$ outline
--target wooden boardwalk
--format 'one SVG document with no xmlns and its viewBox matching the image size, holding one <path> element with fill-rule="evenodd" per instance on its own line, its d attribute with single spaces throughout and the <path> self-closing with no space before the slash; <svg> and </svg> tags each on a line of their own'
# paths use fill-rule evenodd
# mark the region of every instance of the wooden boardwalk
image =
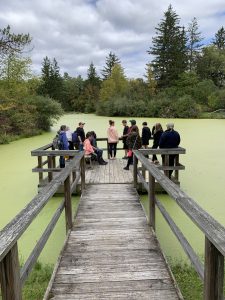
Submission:
<svg viewBox="0 0 225 300">
<path fill-rule="evenodd" d="M 80 202 L 76 219 L 73 228 L 65 245 L 49 286 L 45 299 L 63 299 L 67 300 L 78 299 L 159 299 L 157 300 L 182 299 L 172 279 L 166 263 L 154 235 L 147 224 L 147 221 L 136 191 L 131 184 L 101 184 L 97 185 L 88 185 L 82 195 Z"/>
</svg>

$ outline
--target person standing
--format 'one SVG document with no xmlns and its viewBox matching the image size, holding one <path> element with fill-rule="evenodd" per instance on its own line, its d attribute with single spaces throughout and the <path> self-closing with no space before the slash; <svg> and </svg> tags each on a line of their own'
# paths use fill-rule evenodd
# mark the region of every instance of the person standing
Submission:
<svg viewBox="0 0 225 300">
<path fill-rule="evenodd" d="M 107 131 L 108 143 L 109 149 L 110 159 L 115 159 L 116 157 L 117 148 L 117 144 L 119 140 L 118 133 L 115 127 L 115 122 L 113 120 L 109 120 L 109 125 L 110 125 Z"/>
<path fill-rule="evenodd" d="M 154 126 L 153 143 L 152 149 L 156 149 L 159 147 L 159 143 L 162 133 L 163 135 L 163 130 L 161 125 L 160 123 L 156 123 Z M 156 164 L 159 164 L 159 161 L 157 160 L 157 156 L 154 154 L 152 158 L 152 162 Z"/>
<path fill-rule="evenodd" d="M 142 146 L 144 149 L 148 149 L 147 148 L 149 144 L 149 141 L 151 137 L 151 131 L 149 127 L 147 126 L 147 122 L 143 122 L 142 125 L 143 125 L 142 132 Z"/>
<path fill-rule="evenodd" d="M 129 166 L 132 164 L 133 160 L 133 150 L 135 150 L 140 149 L 142 144 L 141 143 L 141 139 L 139 134 L 139 130 L 137 126 L 135 124 L 133 127 L 132 125 L 131 131 L 128 135 L 127 139 L 128 151 L 128 157 L 127 166 L 123 168 L 125 169 L 123 170 L 129 170 Z"/>
<path fill-rule="evenodd" d="M 128 151 L 128 147 L 126 142 L 129 130 L 129 125 L 128 127 L 127 122 L 126 120 L 122 120 L 122 124 L 124 127 L 123 131 L 123 135 L 121 136 L 123 143 L 123 148 L 125 152 L 125 157 L 124 155 L 123 159 L 128 159 L 127 153 Z"/>
<path fill-rule="evenodd" d="M 79 127 L 77 127 L 76 132 L 77 132 L 77 136 L 79 141 L 78 149 L 79 151 L 83 151 L 83 144 L 85 139 L 85 135 L 84 128 L 83 128 L 85 124 L 86 123 L 80 122 L 78 123 Z"/>
<path fill-rule="evenodd" d="M 68 126 L 66 128 L 66 135 L 69 145 L 69 150 L 74 150 L 74 146 L 72 140 L 72 132 Z"/>
<path fill-rule="evenodd" d="M 174 125 L 173 123 L 169 123 L 165 126 L 167 126 L 167 130 L 162 134 L 159 143 L 159 147 L 162 148 L 177 148 L 180 143 L 180 136 L 178 132 L 174 130 Z M 175 159 L 176 155 L 174 153 L 173 155 L 169 155 L 169 166 L 174 166 Z M 169 170 L 169 177 L 170 179 L 173 171 L 173 170 Z M 164 164 L 165 159 L 165 155 L 162 155 L 163 162 Z"/>
<path fill-rule="evenodd" d="M 61 125 L 59 132 L 58 131 L 59 135 L 60 145 L 61 145 L 60 150 L 69 150 L 69 144 L 67 139 L 66 132 L 67 126 L 65 125 Z M 64 168 L 65 166 L 65 158 L 64 156 L 60 156 L 59 160 L 60 168 Z"/>
</svg>

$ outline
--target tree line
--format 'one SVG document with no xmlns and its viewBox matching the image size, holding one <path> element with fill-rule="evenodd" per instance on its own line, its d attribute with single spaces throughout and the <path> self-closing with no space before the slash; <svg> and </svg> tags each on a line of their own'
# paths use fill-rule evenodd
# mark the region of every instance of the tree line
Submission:
<svg viewBox="0 0 225 300">
<path fill-rule="evenodd" d="M 34 77 L 31 71 L 31 61 L 29 54 L 32 49 L 31 43 L 32 39 L 29 34 L 17 34 L 11 33 L 10 27 L 0 29 L 0 128 L 0 142 L 6 140 L 11 135 L 31 135 L 43 130 L 48 130 L 53 122 L 65 111 L 83 112 L 111 116 L 125 116 L 166 117 L 195 118 L 200 117 L 225 108 L 225 31 L 224 27 L 219 28 L 211 42 L 205 45 L 196 18 L 190 21 L 187 28 L 181 25 L 181 21 L 175 10 L 170 5 L 155 30 L 151 45 L 147 51 L 150 56 L 149 62 L 146 63 L 144 78 L 136 78 L 130 79 L 126 77 L 124 69 L 118 56 L 111 51 L 105 59 L 105 64 L 101 71 L 101 77 L 97 73 L 95 65 L 91 62 L 87 71 L 86 80 L 81 76 L 73 77 L 66 73 L 61 75 L 59 65 L 55 58 L 44 57 L 40 77 Z M 26 47 L 26 55 L 23 53 Z"/>
</svg>

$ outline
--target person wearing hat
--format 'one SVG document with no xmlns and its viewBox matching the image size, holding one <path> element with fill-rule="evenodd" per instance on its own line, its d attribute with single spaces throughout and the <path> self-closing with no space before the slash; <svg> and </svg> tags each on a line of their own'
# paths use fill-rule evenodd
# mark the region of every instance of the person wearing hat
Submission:
<svg viewBox="0 0 225 300">
<path fill-rule="evenodd" d="M 180 142 L 180 136 L 178 132 L 174 130 L 174 125 L 173 123 L 169 123 L 166 125 L 167 129 L 162 134 L 159 143 L 159 148 L 176 148 L 179 146 Z M 169 155 L 169 166 L 174 166 L 174 163 L 176 155 Z M 172 175 L 173 170 L 169 170 L 169 178 L 171 178 L 171 173 Z M 163 154 L 162 157 L 163 162 L 164 164 L 165 157 Z"/>
<path fill-rule="evenodd" d="M 83 144 L 85 140 L 85 135 L 84 128 L 83 128 L 85 124 L 84 122 L 79 122 L 77 129 L 76 128 L 77 135 L 79 142 L 79 151 L 83 151 Z"/>
<path fill-rule="evenodd" d="M 142 132 L 142 144 L 143 148 L 145 148 L 146 149 L 149 144 L 149 141 L 151 137 L 151 131 L 149 127 L 147 126 L 147 122 L 143 122 L 142 125 L 143 125 Z"/>
</svg>

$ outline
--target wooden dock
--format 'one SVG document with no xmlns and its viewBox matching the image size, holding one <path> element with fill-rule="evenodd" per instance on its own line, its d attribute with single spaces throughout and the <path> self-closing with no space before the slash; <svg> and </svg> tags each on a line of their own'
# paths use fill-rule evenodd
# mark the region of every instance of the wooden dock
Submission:
<svg viewBox="0 0 225 300">
<path fill-rule="evenodd" d="M 78 299 L 166 299 L 181 299 L 179 292 L 175 286 L 168 267 L 160 249 L 156 238 L 147 223 L 146 217 L 140 203 L 138 194 L 131 184 L 101 184 L 97 185 L 88 185 L 82 195 L 79 206 L 77 215 L 72 229 L 69 235 L 53 277 L 45 299 L 63 299 L 67 300 Z"/>
</svg>

